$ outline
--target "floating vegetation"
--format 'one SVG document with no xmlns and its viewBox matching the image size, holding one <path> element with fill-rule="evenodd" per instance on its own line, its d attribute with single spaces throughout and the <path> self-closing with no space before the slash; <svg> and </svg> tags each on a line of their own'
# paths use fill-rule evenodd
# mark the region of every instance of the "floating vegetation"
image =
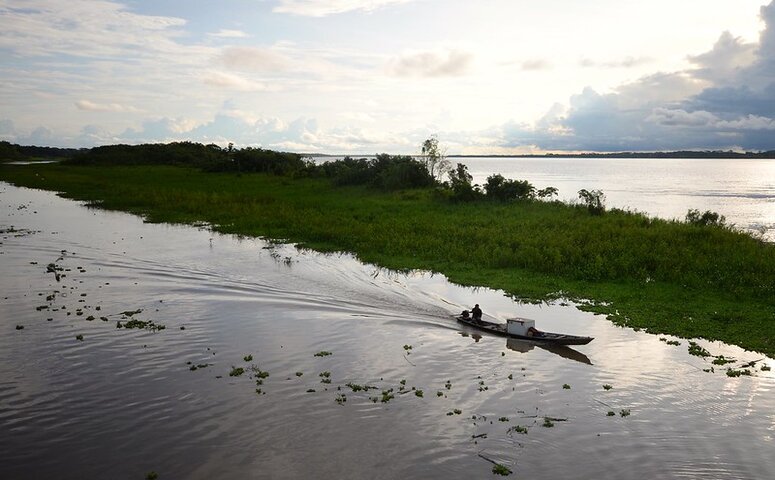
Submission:
<svg viewBox="0 0 775 480">
<path fill-rule="evenodd" d="M 93 321 L 95 318 L 93 315 L 89 315 L 85 320 L 89 321 Z"/>
<path fill-rule="evenodd" d="M 515 433 L 524 434 L 528 434 L 528 430 L 527 427 L 525 427 L 518 425 L 517 425 L 510 427 L 506 432 L 510 434 Z"/>
<path fill-rule="evenodd" d="M 497 419 L 501 422 L 509 422 L 509 418 L 504 416 Z"/>
<path fill-rule="evenodd" d="M 542 426 L 548 428 L 554 427 L 554 422 L 549 417 L 545 417 Z"/>
<path fill-rule="evenodd" d="M 450 390 L 452 388 L 452 384 L 451 381 L 448 380 L 445 384 L 445 388 L 448 390 Z"/>
<path fill-rule="evenodd" d="M 510 380 L 513 380 L 513 374 L 509 374 L 507 378 Z"/>
<path fill-rule="evenodd" d="M 134 315 L 141 313 L 144 310 L 140 309 L 136 309 L 138 310 L 126 311 L 122 312 L 119 314 L 127 317 L 131 317 Z"/>
<path fill-rule="evenodd" d="M 303 374 L 304 373 L 300 371 L 296 371 L 298 372 L 295 372 L 295 374 L 297 377 L 301 377 Z"/>
<path fill-rule="evenodd" d="M 630 409 L 622 409 L 620 412 L 621 417 L 626 417 L 630 415 L 631 414 Z"/>
<path fill-rule="evenodd" d="M 406 354 L 411 354 L 412 346 L 412 345 L 405 344 L 403 347 L 403 349 L 408 353 Z"/>
<path fill-rule="evenodd" d="M 349 382 L 345 385 L 348 387 L 354 392 L 363 391 L 367 392 L 371 389 L 375 389 L 379 388 L 374 386 L 362 385 L 356 384 L 352 382 Z"/>
<path fill-rule="evenodd" d="M 251 369 L 256 378 L 260 379 L 264 379 L 270 377 L 270 372 L 261 370 L 258 366 L 252 365 Z"/>
<path fill-rule="evenodd" d="M 342 405 L 346 402 L 346 395 L 344 394 L 337 394 L 337 397 L 336 395 L 335 400 L 337 404 Z"/>
<path fill-rule="evenodd" d="M 676 340 L 671 340 L 666 342 L 668 345 L 679 346 L 681 345 L 681 342 Z"/>
<path fill-rule="evenodd" d="M 562 388 L 565 389 L 571 389 L 571 386 L 570 385 L 566 383 L 567 384 L 563 384 Z"/>
<path fill-rule="evenodd" d="M 83 341 L 84 337 L 82 334 L 77 334 L 75 338 L 80 341 Z"/>
<path fill-rule="evenodd" d="M 423 390 L 418 389 L 415 391 L 415 395 L 418 397 L 423 398 L 424 395 Z"/>
<path fill-rule="evenodd" d="M 444 394 L 442 391 L 437 391 L 437 397 L 441 397 L 445 395 Z"/>
<path fill-rule="evenodd" d="M 331 374 L 329 371 L 325 371 L 318 374 L 321 378 L 321 383 L 329 384 L 331 383 L 331 379 L 330 378 Z"/>
<path fill-rule="evenodd" d="M 315 357 L 324 357 L 332 355 L 332 352 L 328 351 L 321 351 L 314 354 Z"/>
<path fill-rule="evenodd" d="M 235 367 L 233 366 L 231 371 L 229 374 L 230 377 L 235 377 L 243 375 L 245 371 L 244 368 L 240 367 Z"/>
<path fill-rule="evenodd" d="M 462 410 L 458 409 L 454 409 L 453 412 L 455 415 L 459 415 L 462 414 Z"/>
<path fill-rule="evenodd" d="M 245 362 L 249 362 L 253 360 L 253 358 L 252 354 L 250 355 L 246 355 L 248 356 L 243 357 L 243 359 Z"/>
<path fill-rule="evenodd" d="M 258 388 L 254 391 L 256 391 L 256 394 L 260 395 L 264 395 L 267 393 L 265 392 L 260 388 Z"/>
<path fill-rule="evenodd" d="M 761 371 L 771 371 L 771 367 L 768 365 L 762 365 L 761 367 Z"/>
<path fill-rule="evenodd" d="M 145 329 L 151 331 L 160 331 L 166 329 L 166 326 L 156 323 L 152 321 L 144 321 L 133 319 L 126 322 L 117 321 L 116 328 L 121 329 L 121 328 L 132 329 Z"/>
<path fill-rule="evenodd" d="M 715 359 L 711 362 L 715 365 L 725 365 L 729 363 L 732 363 L 736 360 L 733 358 L 728 358 L 723 355 L 720 355 L 713 358 Z"/>
<path fill-rule="evenodd" d="M 305 391 L 308 393 L 312 393 L 316 392 L 316 390 L 312 388 L 308 389 Z"/>
<path fill-rule="evenodd" d="M 191 365 L 190 370 L 193 371 L 197 371 L 195 370 L 206 368 L 210 366 L 212 364 L 205 363 L 203 364 L 201 364 Z M 192 362 L 188 362 L 189 364 Z"/>
<path fill-rule="evenodd" d="M 387 390 L 383 390 L 382 393 L 381 398 L 377 397 L 371 397 L 371 399 L 375 404 L 378 399 L 382 403 L 387 403 L 391 400 L 395 398 L 395 396 L 393 393 L 393 389 L 391 388 Z"/>
<path fill-rule="evenodd" d="M 512 472 L 509 468 L 501 464 L 495 464 L 492 469 L 493 474 L 501 475 L 503 476 L 507 476 L 511 474 Z"/>
<path fill-rule="evenodd" d="M 710 373 L 714 373 L 714 367 L 709 367 L 711 368 L 707 368 L 703 369 L 703 372 Z"/>
<path fill-rule="evenodd" d="M 729 377 L 751 376 L 751 371 L 747 369 L 741 369 L 743 370 L 729 368 L 728 370 L 727 368 L 726 375 Z"/>
<path fill-rule="evenodd" d="M 20 330 L 24 329 L 24 326 L 22 325 L 16 325 L 16 330 Z"/>
<path fill-rule="evenodd" d="M 704 348 L 695 342 L 691 341 L 689 342 L 688 353 L 691 355 L 698 356 L 703 358 L 711 356 L 709 352 Z"/>
<path fill-rule="evenodd" d="M 607 414 L 607 416 L 614 416 L 617 414 L 613 411 L 608 411 Z"/>
<path fill-rule="evenodd" d="M 145 480 L 157 480 L 159 476 L 155 471 L 150 471 L 152 472 L 147 473 L 145 478 L 147 479 Z"/>
<path fill-rule="evenodd" d="M 608 384 L 604 384 L 603 387 L 603 389 L 607 391 L 612 389 L 613 388 L 612 385 Z"/>
</svg>

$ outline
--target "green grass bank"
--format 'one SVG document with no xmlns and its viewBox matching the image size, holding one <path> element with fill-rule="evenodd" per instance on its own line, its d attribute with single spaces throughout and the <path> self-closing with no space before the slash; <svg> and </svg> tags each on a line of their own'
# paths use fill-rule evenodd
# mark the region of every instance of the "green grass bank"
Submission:
<svg viewBox="0 0 775 480">
<path fill-rule="evenodd" d="M 540 201 L 495 202 L 487 200 L 457 203 L 441 198 L 432 187 L 386 193 L 360 186 L 335 186 L 324 178 L 292 178 L 265 174 L 205 173 L 191 168 L 172 166 L 81 166 L 45 164 L 19 166 L 0 164 L 0 179 L 21 186 L 62 192 L 65 197 L 92 202 L 103 208 L 134 212 L 153 222 L 189 223 L 209 222 L 217 231 L 284 240 L 322 251 L 354 252 L 361 260 L 394 269 L 426 269 L 444 274 L 453 282 L 501 289 L 521 299 L 537 300 L 564 297 L 587 300 L 582 308 L 601 313 L 617 324 L 681 336 L 720 340 L 775 357 L 775 246 L 727 228 L 661 220 L 621 211 L 610 211 L 595 217 L 583 207 Z"/>
</svg>

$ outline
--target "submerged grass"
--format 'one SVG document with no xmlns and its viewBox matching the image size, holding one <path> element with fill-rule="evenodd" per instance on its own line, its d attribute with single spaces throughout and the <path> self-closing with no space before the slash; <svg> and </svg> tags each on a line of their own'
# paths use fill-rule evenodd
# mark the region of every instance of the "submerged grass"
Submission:
<svg viewBox="0 0 775 480">
<path fill-rule="evenodd" d="M 382 193 L 359 187 L 333 187 L 324 179 L 295 179 L 264 175 L 211 174 L 180 167 L 158 166 L 71 166 L 45 164 L 20 166 L 0 165 L 0 178 L 22 186 L 59 191 L 69 198 L 84 200 L 104 208 L 133 212 L 152 222 L 207 223 L 217 231 L 285 240 L 322 251 L 346 251 L 355 253 L 363 261 L 398 270 L 425 269 L 443 273 L 454 283 L 493 287 L 525 300 L 542 300 L 564 297 L 589 300 L 581 308 L 605 315 L 619 325 L 682 336 L 721 340 L 771 355 L 775 355 L 775 246 L 727 228 L 697 226 L 615 210 L 595 217 L 584 208 L 553 202 L 530 201 L 506 203 L 486 201 L 454 203 L 438 198 L 432 189 Z"/>
</svg>

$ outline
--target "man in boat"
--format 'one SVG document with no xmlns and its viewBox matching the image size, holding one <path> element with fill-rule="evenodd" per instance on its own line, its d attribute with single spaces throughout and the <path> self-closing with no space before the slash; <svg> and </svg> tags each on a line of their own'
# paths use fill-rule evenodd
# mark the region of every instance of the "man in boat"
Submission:
<svg viewBox="0 0 775 480">
<path fill-rule="evenodd" d="M 479 304 L 476 304 L 471 311 L 472 317 L 474 321 L 481 322 L 482 318 L 482 311 L 479 306 Z"/>
</svg>

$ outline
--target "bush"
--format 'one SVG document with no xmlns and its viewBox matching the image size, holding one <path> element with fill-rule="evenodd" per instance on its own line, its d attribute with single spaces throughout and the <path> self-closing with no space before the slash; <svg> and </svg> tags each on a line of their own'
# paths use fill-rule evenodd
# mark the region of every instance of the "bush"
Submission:
<svg viewBox="0 0 775 480">
<path fill-rule="evenodd" d="M 522 199 L 530 199 L 534 197 L 535 191 L 534 186 L 525 180 L 511 180 L 505 179 L 501 174 L 496 174 L 488 177 L 485 186 L 486 196 L 489 198 L 502 201 L 506 201 Z"/>
<path fill-rule="evenodd" d="M 702 226 L 714 225 L 715 226 L 723 226 L 725 222 L 725 217 L 715 212 L 707 211 L 701 214 L 699 210 L 695 209 L 689 209 L 686 216 L 686 222 L 690 224 Z"/>
</svg>

